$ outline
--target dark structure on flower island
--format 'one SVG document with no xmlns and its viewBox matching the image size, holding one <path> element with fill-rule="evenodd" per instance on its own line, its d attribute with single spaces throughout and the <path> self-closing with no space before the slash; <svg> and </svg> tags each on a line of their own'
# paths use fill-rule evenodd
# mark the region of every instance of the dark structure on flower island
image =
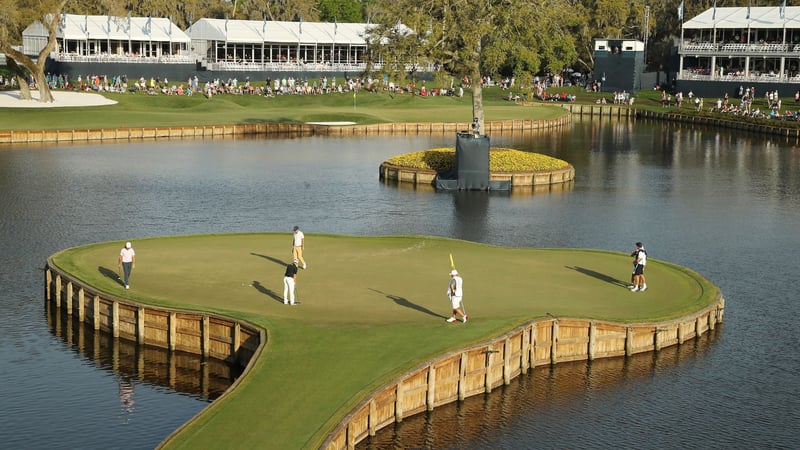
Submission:
<svg viewBox="0 0 800 450">
<path fill-rule="evenodd" d="M 484 190 L 509 191 L 511 187 L 511 181 L 499 181 L 490 179 L 490 170 L 489 157 L 490 141 L 489 136 L 479 134 L 477 130 L 477 118 L 473 123 L 473 132 L 462 131 L 456 135 L 456 148 L 455 169 L 449 173 L 437 176 L 435 184 L 437 190 Z"/>
</svg>

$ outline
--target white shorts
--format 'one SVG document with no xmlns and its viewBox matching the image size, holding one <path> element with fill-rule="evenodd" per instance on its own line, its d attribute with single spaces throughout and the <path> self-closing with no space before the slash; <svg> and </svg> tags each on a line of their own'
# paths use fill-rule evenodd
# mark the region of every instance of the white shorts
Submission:
<svg viewBox="0 0 800 450">
<path fill-rule="evenodd" d="M 460 308 L 462 300 L 462 296 L 451 296 L 450 299 L 451 299 L 452 309 L 456 309 Z"/>
</svg>

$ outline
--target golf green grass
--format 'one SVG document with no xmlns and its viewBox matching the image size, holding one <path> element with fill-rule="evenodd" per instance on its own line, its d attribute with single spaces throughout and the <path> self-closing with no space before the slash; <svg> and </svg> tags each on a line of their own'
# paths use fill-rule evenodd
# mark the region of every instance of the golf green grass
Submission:
<svg viewBox="0 0 800 450">
<path fill-rule="evenodd" d="M 115 105 L 32 109 L 26 108 L 0 108 L 0 129 L 28 130 L 75 129 L 95 129 L 215 125 L 265 123 L 295 123 L 337 121 L 351 121 L 358 124 L 440 122 L 444 116 L 451 122 L 472 122 L 472 97 L 423 97 L 406 94 L 372 93 L 363 91 L 354 97 L 352 93 L 313 95 L 283 95 L 268 98 L 254 95 L 219 95 L 209 99 L 202 95 L 184 96 L 105 93 L 101 95 L 119 102 Z M 502 99 L 503 92 L 498 88 L 491 88 L 484 96 L 486 120 L 531 119 L 551 119 L 565 114 L 564 110 L 556 105 L 525 107 Z"/>
<path fill-rule="evenodd" d="M 539 249 L 498 247 L 436 237 L 362 237 L 306 234 L 306 259 L 309 268 L 298 273 L 298 307 L 282 304 L 283 273 L 291 257 L 291 232 L 162 237 L 133 241 L 138 260 L 127 292 L 116 278 L 116 259 L 123 242 L 98 243 L 62 251 L 51 258 L 55 265 L 96 288 L 121 297 L 153 305 L 219 313 L 264 327 L 268 337 L 264 352 L 236 389 L 221 397 L 165 444 L 167 448 L 317 448 L 350 409 L 368 394 L 404 372 L 439 354 L 486 340 L 546 314 L 631 323 L 674 319 L 706 307 L 717 297 L 718 289 L 705 278 L 685 268 L 651 258 L 647 270 L 649 291 L 633 294 L 624 287 L 630 277 L 631 257 L 626 253 L 579 249 Z M 451 306 L 445 294 L 449 281 L 450 253 L 464 279 L 464 302 L 470 318 L 468 323 L 447 324 Z"/>
</svg>

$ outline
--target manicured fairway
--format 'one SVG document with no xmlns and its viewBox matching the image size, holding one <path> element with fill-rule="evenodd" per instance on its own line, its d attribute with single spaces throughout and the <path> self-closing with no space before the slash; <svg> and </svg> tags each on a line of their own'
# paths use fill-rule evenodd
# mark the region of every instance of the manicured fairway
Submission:
<svg viewBox="0 0 800 450">
<path fill-rule="evenodd" d="M 317 448 L 336 424 L 363 397 L 396 376 L 434 356 L 497 335 L 534 318 L 545 316 L 593 318 L 624 322 L 642 322 L 676 318 L 710 305 L 719 290 L 695 272 L 654 259 L 647 266 L 648 292 L 631 294 L 624 286 L 630 278 L 631 259 L 627 254 L 575 249 L 525 249 L 497 247 L 433 237 L 360 237 L 306 234 L 307 269 L 298 274 L 299 307 L 282 304 L 283 272 L 290 259 L 291 235 L 266 233 L 169 237 L 133 241 L 138 263 L 127 292 L 116 278 L 116 260 L 123 242 L 94 244 L 61 252 L 53 257 L 53 263 L 103 291 L 148 304 L 211 311 L 246 320 L 267 329 L 268 341 L 263 355 L 236 390 L 218 400 L 166 445 L 170 448 Z M 451 309 L 445 291 L 449 280 L 450 252 L 464 278 L 465 304 L 471 320 L 466 324 L 446 324 Z"/>
<path fill-rule="evenodd" d="M 398 94 L 361 92 L 354 98 L 352 93 L 316 95 L 286 95 L 269 98 L 251 95 L 221 95 L 208 99 L 203 96 L 151 96 L 144 94 L 102 94 L 107 98 L 117 101 L 116 105 L 33 109 L 23 108 L 0 108 L 0 129 L 25 130 L 125 128 L 130 127 L 160 127 L 263 123 L 291 123 L 341 121 L 350 121 L 360 124 L 403 122 L 439 122 L 444 118 L 451 122 L 469 123 L 472 119 L 472 97 L 424 97 Z M 566 113 L 557 105 L 540 105 L 536 107 L 525 107 L 502 99 L 503 92 L 497 87 L 486 91 L 484 98 L 487 120 L 524 119 L 553 119 Z"/>
</svg>

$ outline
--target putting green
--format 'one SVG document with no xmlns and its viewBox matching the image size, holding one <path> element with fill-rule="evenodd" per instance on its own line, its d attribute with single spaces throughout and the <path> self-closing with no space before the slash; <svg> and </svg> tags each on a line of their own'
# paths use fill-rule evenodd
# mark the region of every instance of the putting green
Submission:
<svg viewBox="0 0 800 450">
<path fill-rule="evenodd" d="M 92 244 L 59 252 L 51 259 L 55 265 L 102 291 L 148 304 L 221 313 L 266 328 L 268 337 L 265 350 L 251 371 L 235 390 L 218 400 L 167 443 L 168 448 L 317 448 L 343 416 L 368 393 L 430 357 L 498 335 L 530 320 L 549 314 L 560 317 L 577 317 L 633 323 L 668 320 L 705 308 L 717 297 L 718 288 L 691 270 L 650 258 L 647 270 L 649 291 L 633 294 L 623 287 L 630 279 L 631 258 L 628 254 L 582 249 L 527 249 L 498 247 L 435 237 L 361 237 L 307 234 L 305 258 L 309 268 L 298 273 L 298 307 L 282 304 L 283 272 L 291 257 L 291 233 L 250 234 L 200 235 L 144 239 L 133 242 L 138 258 L 128 292 L 116 280 L 116 261 L 122 242 Z M 464 301 L 471 320 L 466 324 L 446 324 L 451 311 L 446 292 L 451 252 L 464 281 Z"/>
</svg>

